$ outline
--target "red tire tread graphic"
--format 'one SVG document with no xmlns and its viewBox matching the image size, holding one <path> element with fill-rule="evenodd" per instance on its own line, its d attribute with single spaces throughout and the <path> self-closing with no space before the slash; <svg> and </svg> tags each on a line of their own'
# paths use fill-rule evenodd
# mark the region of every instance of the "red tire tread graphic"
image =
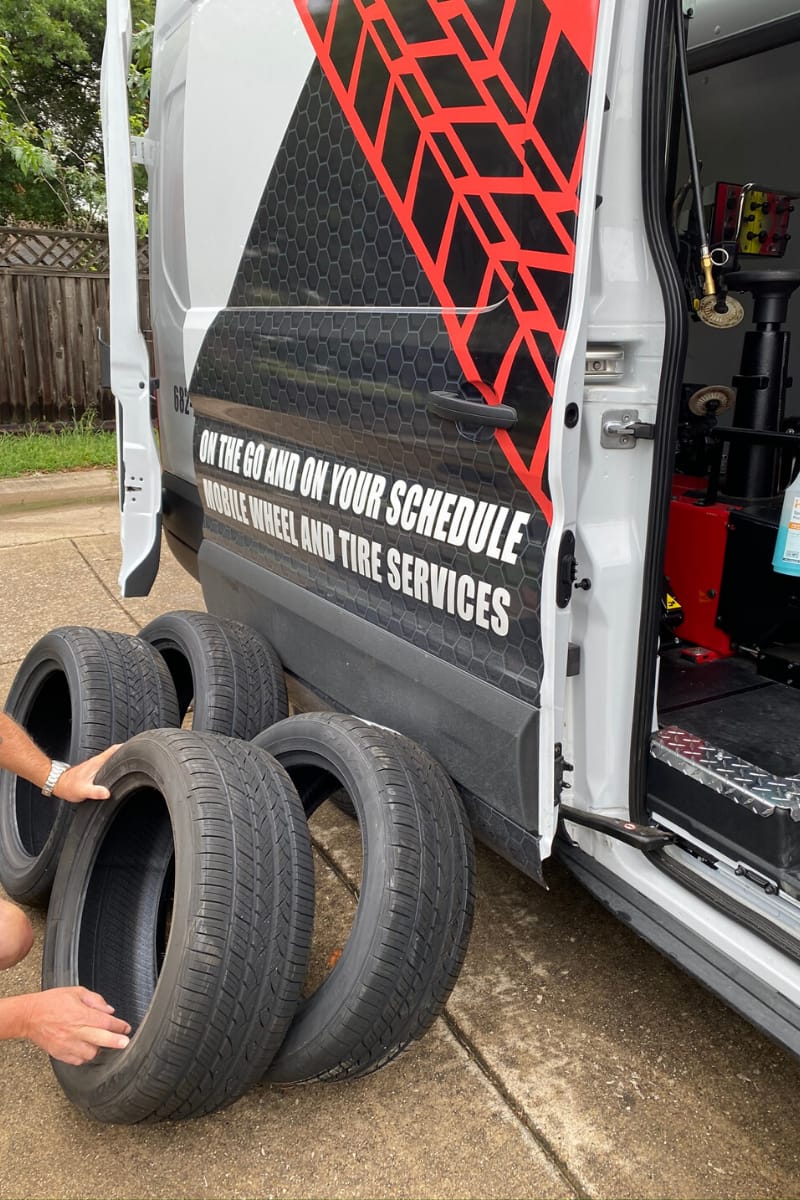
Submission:
<svg viewBox="0 0 800 1200">
<path fill-rule="evenodd" d="M 333 0 L 317 26 L 307 0 L 294 2 L 330 86 L 372 171 L 393 209 L 437 297 L 453 348 L 466 378 L 477 387 L 488 404 L 502 404 L 509 376 L 519 355 L 529 357 L 552 399 L 554 379 L 537 346 L 536 334 L 549 338 L 557 356 L 561 351 L 565 334 L 537 282 L 537 269 L 571 277 L 574 270 L 574 230 L 584 153 L 583 135 L 569 164 L 559 161 L 548 143 L 548 121 L 537 122 L 537 111 L 559 48 L 565 42 L 587 73 L 591 73 L 599 0 L 542 0 L 548 19 L 530 94 L 522 95 L 502 60 L 515 11 L 532 0 L 504 0 L 497 30 L 485 30 L 466 0 L 431 0 L 430 7 L 442 29 L 434 40 L 408 42 L 392 13 L 389 0 Z M 482 378 L 470 347 L 476 323 L 498 283 L 506 294 L 517 327 L 493 380 Z M 467 220 L 488 261 L 480 288 L 467 314 L 454 299 L 446 278 L 457 220 Z M 542 424 L 532 458 L 519 452 L 512 431 L 496 431 L 497 442 L 514 472 L 550 522 L 553 513 L 545 481 L 550 428 L 549 412 Z M 423 159 L 431 155 L 450 193 L 449 210 L 438 249 L 428 246 L 414 218 Z M 457 129 L 470 125 L 492 124 L 521 168 L 516 174 L 499 178 L 481 173 L 471 159 Z M 400 103 L 420 133 L 407 187 L 401 192 L 386 168 L 385 155 L 391 109 Z M 524 248 L 494 197 L 534 195 L 551 229 L 547 249 Z M 425 69 L 445 57 L 458 60 L 473 86 L 476 102 L 468 107 L 448 107 L 437 94 Z M 376 130 L 372 133 L 359 112 L 358 87 L 365 55 L 380 56 L 389 78 Z M 349 78 L 334 60 L 333 43 L 344 12 L 351 23 L 355 13 L 362 24 Z M 526 146 L 531 146 L 552 178 L 545 190 L 526 160 Z M 561 249 L 550 249 L 554 237 Z"/>
</svg>

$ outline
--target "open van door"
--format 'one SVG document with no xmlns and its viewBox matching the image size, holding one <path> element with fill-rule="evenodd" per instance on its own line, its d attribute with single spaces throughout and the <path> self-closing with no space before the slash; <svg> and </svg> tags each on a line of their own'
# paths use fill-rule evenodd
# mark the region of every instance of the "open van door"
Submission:
<svg viewBox="0 0 800 1200">
<path fill-rule="evenodd" d="M 531 407 L 541 413 L 541 426 L 530 461 L 521 444 L 519 457 L 533 469 L 540 463 L 545 495 L 535 500 L 548 524 L 544 535 L 540 611 L 542 667 L 539 700 L 537 817 L 540 859 L 549 855 L 558 822 L 562 787 L 570 785 L 561 743 L 570 740 L 564 725 L 567 677 L 581 672 L 580 646 L 573 631 L 571 598 L 576 589 L 591 591 L 591 579 L 577 554 L 575 534 L 578 507 L 579 461 L 585 385 L 614 380 L 622 367 L 613 348 L 586 345 L 590 318 L 590 271 L 596 231 L 595 212 L 600 202 L 598 176 L 605 115 L 609 107 L 607 91 L 616 0 L 545 0 L 550 20 L 532 44 L 532 82 L 529 117 L 535 132 L 525 146 L 527 165 L 536 176 L 536 199 L 550 219 L 550 228 L 540 219 L 523 228 L 518 277 L 526 282 L 531 301 L 517 285 L 509 301 L 519 304 L 518 324 L 545 360 L 533 359 L 540 373 L 542 366 L 550 407 Z M 539 163 L 530 154 L 530 144 L 539 149 L 558 186 L 544 184 Z M 571 238 L 559 248 L 552 240 L 553 231 L 560 237 L 562 227 Z M 519 475 L 514 451 L 505 447 L 511 467 Z M 528 437 L 537 436 L 534 420 Z M 531 481 L 520 476 L 530 492 Z"/>
<path fill-rule="evenodd" d="M 190 389 L 195 416 L 195 467 L 205 516 L 199 571 L 209 609 L 255 624 L 274 643 L 291 675 L 338 705 L 400 730 L 427 746 L 461 785 L 476 829 L 535 876 L 555 831 L 573 587 L 583 584 L 574 540 L 590 253 L 614 0 L 485 0 L 444 5 L 390 0 L 369 6 L 288 0 L 274 16 L 274 36 L 258 46 L 266 75 L 279 74 L 297 99 L 287 127 L 267 130 L 276 152 L 227 303 L 205 333 Z M 246 29 L 250 0 L 209 0 L 201 17 L 225 10 L 231 31 Z M 288 48 L 301 38 L 314 53 L 287 79 Z M 219 61 L 234 60 L 242 45 L 214 27 Z M 236 193 L 236 158 L 226 164 L 228 185 Z M 226 131 L 211 129 L 205 144 L 223 145 Z M 211 71 L 202 80 L 207 102 L 216 85 Z M 189 92 L 198 52 L 189 51 Z M 203 37 L 199 14 L 191 38 Z"/>
<path fill-rule="evenodd" d="M 106 33 L 101 78 L 101 101 L 107 196 L 110 269 L 110 363 L 111 387 L 115 397 L 122 553 L 119 583 L 123 597 L 148 595 L 159 565 L 161 522 L 161 469 L 150 416 L 150 373 L 148 352 L 139 322 L 137 241 L 136 236 L 127 89 L 132 27 L 129 0 L 108 0 Z"/>
</svg>

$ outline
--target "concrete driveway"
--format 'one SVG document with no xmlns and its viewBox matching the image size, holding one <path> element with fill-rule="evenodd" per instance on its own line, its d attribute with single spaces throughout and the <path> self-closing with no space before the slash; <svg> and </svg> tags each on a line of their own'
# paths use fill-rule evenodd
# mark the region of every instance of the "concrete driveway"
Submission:
<svg viewBox="0 0 800 1200">
<path fill-rule="evenodd" d="M 800 1195 L 799 1065 L 605 913 L 557 864 L 548 869 L 548 894 L 488 852 L 479 851 L 477 918 L 466 965 L 443 1018 L 422 1041 L 381 1072 L 359 1082 L 283 1088 L 260 1086 L 225 1112 L 190 1123 L 127 1128 L 93 1125 L 67 1103 L 42 1052 L 25 1043 L 0 1043 L 0 1199 L 27 1197 L 794 1197 Z M 0 635 L 0 688 L 4 697 L 20 661 L 35 640 L 57 624 L 77 623 L 133 632 L 164 610 L 203 606 L 200 589 L 165 553 L 157 586 L 149 599 L 120 601 L 116 588 L 118 561 L 117 519 L 110 476 L 94 473 L 83 478 L 0 487 L 0 602 L 7 617 Z M 342 943 L 355 902 L 350 886 L 358 869 L 359 847 L 354 824 L 324 809 L 314 820 L 320 888 L 315 953 L 319 961 Z M 25 964 L 0 976 L 0 995 L 36 988 L 43 919 L 36 914 L 37 948 Z"/>
</svg>

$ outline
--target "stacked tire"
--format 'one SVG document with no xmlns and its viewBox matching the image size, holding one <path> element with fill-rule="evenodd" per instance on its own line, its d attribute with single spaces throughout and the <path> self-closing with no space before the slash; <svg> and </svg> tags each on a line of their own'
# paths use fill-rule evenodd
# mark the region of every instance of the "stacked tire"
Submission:
<svg viewBox="0 0 800 1200">
<path fill-rule="evenodd" d="M 33 646 L 18 670 L 7 699 L 5 709 L 51 758 L 76 763 L 92 756 L 145 730 L 179 724 L 176 691 L 162 658 L 146 643 L 127 634 L 68 625 L 51 631 Z M 67 831 L 77 810 L 54 797 L 44 798 L 35 786 L 7 772 L 0 772 L 0 884 L 11 898 L 33 906 L 46 906 Z"/>
<path fill-rule="evenodd" d="M 123 1123 L 194 1117 L 228 1105 L 261 1079 L 280 1084 L 349 1079 L 367 1074 L 392 1060 L 431 1026 L 450 994 L 465 956 L 473 912 L 473 852 L 471 835 L 458 794 L 445 772 L 425 751 L 401 735 L 342 714 L 316 713 L 287 717 L 286 686 L 276 653 L 255 630 L 205 614 L 172 613 L 142 630 L 141 649 L 162 665 L 155 669 L 171 700 L 164 725 L 178 726 L 192 710 L 192 729 L 158 728 L 131 735 L 97 778 L 111 790 L 111 800 L 77 806 L 63 838 L 44 943 L 44 987 L 83 985 L 102 994 L 132 1026 L 131 1042 L 123 1051 L 103 1051 L 81 1068 L 53 1063 L 67 1096 L 95 1120 Z M 304 996 L 314 921 L 314 872 L 308 819 L 324 802 L 344 797 L 358 820 L 365 855 L 356 915 L 342 953 L 316 991 Z"/>
<path fill-rule="evenodd" d="M 76 1067 L 54 1061 L 55 1072 L 67 1096 L 89 1116 L 104 1122 L 127 1123 L 200 1116 L 232 1102 L 263 1077 L 293 1018 L 306 974 L 313 924 L 313 867 L 308 830 L 298 796 L 287 775 L 272 758 L 248 743 L 177 729 L 140 734 L 120 750 L 97 778 L 112 791 L 111 801 L 81 806 L 65 846 L 52 895 L 44 948 L 44 987 L 83 985 L 103 995 L 132 1026 L 131 1042 L 124 1051 L 101 1051 L 91 1063 Z"/>
<path fill-rule="evenodd" d="M 340 958 L 317 991 L 303 1001 L 266 1078 L 283 1083 L 356 1078 L 389 1062 L 423 1034 L 441 1011 L 455 983 L 466 952 L 474 905 L 472 839 L 460 798 L 442 768 L 416 744 L 398 734 L 351 717 L 326 712 L 297 715 L 263 732 L 254 740 L 285 768 L 296 785 L 307 816 L 342 789 L 350 800 L 360 825 L 364 865 L 356 917 Z"/>
<path fill-rule="evenodd" d="M 180 721 L 184 722 L 191 707 L 193 729 L 247 740 L 288 715 L 288 698 L 282 665 L 272 645 L 256 631 L 245 624 L 199 612 L 177 611 L 156 618 L 141 631 L 140 637 L 160 654 L 172 678 L 178 700 Z"/>
</svg>

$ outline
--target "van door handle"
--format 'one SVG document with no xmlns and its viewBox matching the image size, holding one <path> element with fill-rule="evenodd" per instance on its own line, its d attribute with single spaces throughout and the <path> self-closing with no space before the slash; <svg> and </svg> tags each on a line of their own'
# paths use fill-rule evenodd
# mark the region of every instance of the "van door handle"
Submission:
<svg viewBox="0 0 800 1200">
<path fill-rule="evenodd" d="M 470 400 L 450 392 L 433 392 L 429 394 L 427 403 L 432 412 L 446 420 L 503 429 L 509 429 L 516 424 L 518 416 L 516 408 L 503 404 L 490 405 L 482 401 Z"/>
</svg>

